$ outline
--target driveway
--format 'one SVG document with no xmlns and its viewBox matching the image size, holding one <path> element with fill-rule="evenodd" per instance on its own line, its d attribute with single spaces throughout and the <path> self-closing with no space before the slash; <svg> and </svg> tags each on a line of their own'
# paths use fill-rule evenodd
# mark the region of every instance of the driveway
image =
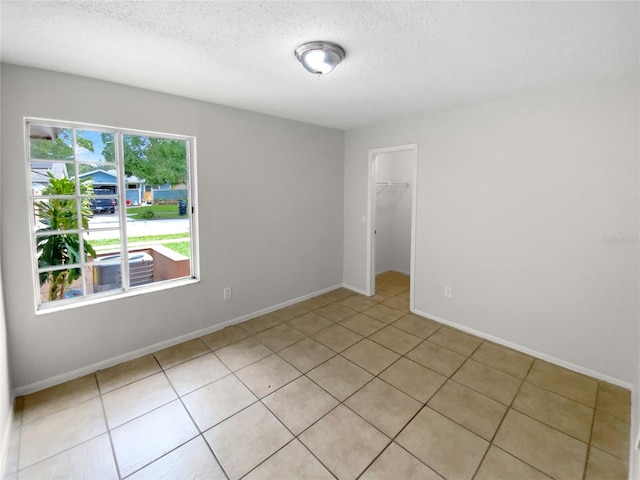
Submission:
<svg viewBox="0 0 640 480">
<path fill-rule="evenodd" d="M 151 220 L 137 220 L 127 219 L 127 231 L 129 237 L 138 236 L 184 233 L 189 233 L 189 221 L 187 217 L 183 219 Z M 93 216 L 89 221 L 89 228 L 118 228 L 120 224 L 118 214 L 101 213 Z M 95 239 L 118 238 L 119 234 L 117 230 L 111 231 L 93 231 L 90 235 L 90 239 Z"/>
</svg>

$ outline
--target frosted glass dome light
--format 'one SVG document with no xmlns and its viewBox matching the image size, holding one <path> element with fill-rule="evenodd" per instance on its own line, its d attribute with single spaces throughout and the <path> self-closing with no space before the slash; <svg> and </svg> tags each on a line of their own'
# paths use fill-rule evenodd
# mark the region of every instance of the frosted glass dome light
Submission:
<svg viewBox="0 0 640 480">
<path fill-rule="evenodd" d="M 298 47 L 295 51 L 296 58 L 300 61 L 308 72 L 319 75 L 324 75 L 331 72 L 345 57 L 345 52 L 343 48 L 336 44 L 330 42 L 316 41 L 306 43 Z"/>
</svg>

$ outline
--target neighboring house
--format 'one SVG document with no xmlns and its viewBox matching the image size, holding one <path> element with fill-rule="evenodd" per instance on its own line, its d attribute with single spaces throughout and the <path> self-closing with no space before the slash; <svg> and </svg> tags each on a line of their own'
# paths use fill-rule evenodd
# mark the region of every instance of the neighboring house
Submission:
<svg viewBox="0 0 640 480">
<path fill-rule="evenodd" d="M 109 189 L 116 195 L 118 192 L 117 179 L 115 170 L 107 170 L 97 169 L 80 175 L 81 179 L 91 178 L 94 188 Z M 144 197 L 144 181 L 135 176 L 129 176 L 125 178 L 126 184 L 126 202 L 132 205 L 137 205 L 141 204 Z"/>
<path fill-rule="evenodd" d="M 32 195 L 39 195 L 42 189 L 46 187 L 49 183 L 49 179 L 47 172 L 52 172 L 55 178 L 63 178 L 67 176 L 65 164 L 60 162 L 50 161 L 42 160 L 44 161 L 37 161 L 31 162 L 31 173 Z"/>
</svg>

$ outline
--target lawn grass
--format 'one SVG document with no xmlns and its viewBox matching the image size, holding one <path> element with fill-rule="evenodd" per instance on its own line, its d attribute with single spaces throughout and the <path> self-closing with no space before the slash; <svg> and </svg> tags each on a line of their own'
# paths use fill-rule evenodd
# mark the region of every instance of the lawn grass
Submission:
<svg viewBox="0 0 640 480">
<path fill-rule="evenodd" d="M 164 246 L 181 254 L 185 256 L 190 258 L 190 243 L 191 242 L 188 241 L 184 242 L 178 242 L 168 243 L 164 244 Z"/>
<path fill-rule="evenodd" d="M 178 233 L 176 234 L 153 235 L 132 237 L 128 238 L 128 243 L 134 243 L 156 241 L 166 240 L 183 239 L 181 238 L 189 239 L 189 233 Z M 89 240 L 90 245 L 94 246 L 118 245 L 120 242 L 119 238 L 115 238 L 113 239 L 109 239 Z"/>
<path fill-rule="evenodd" d="M 132 219 L 137 220 L 171 219 L 187 218 L 187 215 L 179 216 L 179 208 L 178 204 L 165 204 L 163 205 L 151 205 L 132 207 L 127 207 L 127 216 Z"/>
</svg>

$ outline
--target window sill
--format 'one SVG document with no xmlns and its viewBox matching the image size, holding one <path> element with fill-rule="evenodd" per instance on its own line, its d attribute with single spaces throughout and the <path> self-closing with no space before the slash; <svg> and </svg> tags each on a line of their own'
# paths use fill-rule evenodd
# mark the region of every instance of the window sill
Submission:
<svg viewBox="0 0 640 480">
<path fill-rule="evenodd" d="M 101 294 L 97 294 L 82 300 L 73 300 L 54 302 L 43 304 L 36 308 L 36 316 L 44 315 L 76 308 L 85 307 L 116 300 L 126 298 L 182 287 L 199 283 L 201 279 L 195 278 L 184 278 L 184 279 L 159 282 L 142 287 L 136 287 L 126 292 L 119 291 L 105 292 Z"/>
</svg>

